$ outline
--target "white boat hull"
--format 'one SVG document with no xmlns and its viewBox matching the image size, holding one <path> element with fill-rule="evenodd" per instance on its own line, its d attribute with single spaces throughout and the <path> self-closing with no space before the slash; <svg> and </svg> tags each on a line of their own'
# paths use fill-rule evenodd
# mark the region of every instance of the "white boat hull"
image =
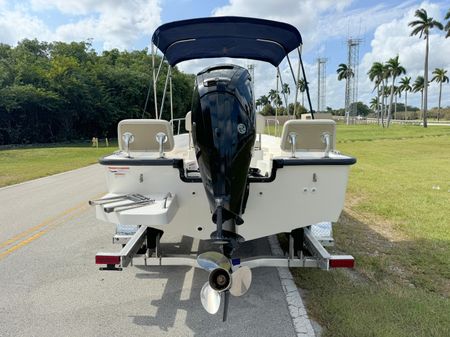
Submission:
<svg viewBox="0 0 450 337">
<path fill-rule="evenodd" d="M 338 160 L 350 158 L 339 154 L 333 154 L 331 159 L 340 164 L 333 165 L 328 162 L 322 162 L 318 153 L 304 153 L 294 160 L 280 151 L 275 159 L 283 158 L 285 165 L 277 170 L 275 179 L 271 182 L 256 182 L 250 183 L 249 197 L 243 218 L 245 223 L 236 227 L 236 232 L 246 240 L 251 240 L 270 235 L 293 230 L 320 222 L 336 222 L 343 208 L 350 165 L 341 164 Z M 212 221 L 205 191 L 202 182 L 184 182 L 180 177 L 180 171 L 170 165 L 145 165 L 144 157 L 137 156 L 131 160 L 119 155 L 111 155 L 104 160 L 109 196 L 137 193 L 156 199 L 154 204 L 120 212 L 106 213 L 101 205 L 96 206 L 96 214 L 99 219 L 117 224 L 142 225 L 156 228 L 171 234 L 185 235 L 201 239 L 209 239 L 211 232 L 217 229 Z M 180 158 L 182 153 L 186 164 L 190 161 L 187 149 L 183 145 L 187 144 L 187 135 L 175 136 L 176 147 L 173 157 Z M 268 170 L 272 165 L 273 151 L 266 151 L 255 164 Z M 168 193 L 172 194 L 166 209 L 162 208 L 162 197 Z M 266 136 L 262 139 L 270 146 L 272 141 L 276 143 L 275 137 Z"/>
</svg>

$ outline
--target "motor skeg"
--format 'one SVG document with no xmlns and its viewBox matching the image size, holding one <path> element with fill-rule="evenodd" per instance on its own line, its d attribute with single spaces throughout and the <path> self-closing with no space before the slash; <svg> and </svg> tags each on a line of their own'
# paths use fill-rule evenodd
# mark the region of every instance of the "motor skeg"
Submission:
<svg viewBox="0 0 450 337">
<path fill-rule="evenodd" d="M 255 114 L 250 74 L 246 69 L 235 65 L 226 64 L 209 67 L 197 74 L 194 91 L 192 111 L 192 135 L 201 176 L 205 188 L 213 218 L 213 222 L 217 224 L 217 217 L 224 222 L 231 220 L 237 224 L 242 223 L 241 216 L 245 207 L 248 172 L 256 134 L 255 127 Z M 219 217 L 216 212 L 222 212 Z"/>
</svg>

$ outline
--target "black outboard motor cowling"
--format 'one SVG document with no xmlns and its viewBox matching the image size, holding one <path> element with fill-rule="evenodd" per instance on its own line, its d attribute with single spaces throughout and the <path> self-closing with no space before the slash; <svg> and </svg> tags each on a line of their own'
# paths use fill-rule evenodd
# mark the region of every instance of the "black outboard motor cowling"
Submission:
<svg viewBox="0 0 450 337">
<path fill-rule="evenodd" d="M 243 222 L 241 216 L 245 207 L 247 188 L 247 177 L 256 134 L 255 129 L 255 114 L 250 74 L 246 69 L 235 65 L 220 65 L 207 68 L 197 75 L 194 92 L 192 112 L 192 135 L 201 176 L 209 201 L 213 222 L 217 224 L 217 231 L 212 234 L 212 238 L 218 240 L 227 239 L 230 229 L 222 231 L 222 223 L 229 222 L 239 225 Z"/>
</svg>

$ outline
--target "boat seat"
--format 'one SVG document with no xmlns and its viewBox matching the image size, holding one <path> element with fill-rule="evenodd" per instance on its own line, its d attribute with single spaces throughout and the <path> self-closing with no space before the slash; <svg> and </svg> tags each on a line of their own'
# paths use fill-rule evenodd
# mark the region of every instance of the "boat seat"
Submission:
<svg viewBox="0 0 450 337">
<path fill-rule="evenodd" d="M 134 136 L 134 140 L 130 145 L 130 151 L 143 152 L 159 152 L 159 145 L 156 139 L 156 136 L 160 131 L 167 135 L 167 140 L 164 146 L 164 151 L 167 152 L 172 151 L 174 147 L 174 141 L 172 127 L 169 121 L 157 119 L 127 119 L 119 122 L 118 127 L 118 134 L 119 150 L 126 150 L 122 136 L 126 132 L 131 132 Z"/>
<path fill-rule="evenodd" d="M 190 111 L 186 114 L 185 119 L 185 126 L 186 132 L 187 130 L 190 134 L 192 130 L 192 124 L 191 111 Z"/>
<path fill-rule="evenodd" d="M 189 144 L 188 146 L 190 150 L 191 149 L 193 148 L 192 133 L 192 114 L 190 110 L 186 115 L 185 118 L 185 128 L 187 132 L 188 130 Z"/>
<path fill-rule="evenodd" d="M 283 127 L 281 138 L 280 146 L 283 151 L 291 151 L 292 147 L 289 135 L 293 131 L 296 135 L 296 151 L 315 151 L 319 152 L 324 151 L 325 145 L 322 140 L 322 134 L 327 132 L 330 136 L 331 145 L 330 150 L 334 150 L 336 142 L 336 123 L 332 120 L 320 119 L 322 120 L 290 120 L 285 123 Z"/>
<path fill-rule="evenodd" d="M 256 116 L 256 133 L 260 134 L 264 133 L 266 121 L 264 117 L 262 115 L 258 113 Z"/>
<path fill-rule="evenodd" d="M 257 135 L 258 135 L 257 139 L 255 139 L 255 143 L 254 146 L 255 150 L 260 150 L 262 149 L 261 138 L 261 134 L 264 133 L 266 120 L 265 119 L 263 116 L 258 113 L 256 115 L 256 127 L 255 127 Z"/>
</svg>

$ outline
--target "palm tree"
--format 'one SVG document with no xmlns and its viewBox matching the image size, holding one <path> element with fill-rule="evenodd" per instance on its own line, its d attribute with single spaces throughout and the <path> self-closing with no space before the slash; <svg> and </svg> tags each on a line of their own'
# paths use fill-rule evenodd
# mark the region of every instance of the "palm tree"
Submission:
<svg viewBox="0 0 450 337">
<path fill-rule="evenodd" d="M 290 95 L 290 88 L 288 84 L 286 83 L 284 83 L 282 87 L 282 93 L 285 93 L 286 95 Z"/>
<path fill-rule="evenodd" d="M 395 98 L 394 103 L 394 111 L 393 115 L 395 121 L 396 120 L 397 112 L 397 101 L 401 96 L 401 91 L 399 86 L 395 86 L 394 89 L 394 94 Z"/>
<path fill-rule="evenodd" d="M 267 105 L 268 104 L 270 104 L 270 100 L 269 99 L 266 95 L 262 95 L 259 99 L 261 103 L 261 104 L 263 107 Z"/>
<path fill-rule="evenodd" d="M 370 101 L 369 104 L 370 104 L 369 106 L 372 110 L 377 111 L 378 105 L 378 95 L 377 97 L 373 97 Z"/>
<path fill-rule="evenodd" d="M 405 92 L 405 107 L 404 105 L 405 111 L 405 118 L 406 120 L 407 108 L 407 93 L 411 91 L 412 89 L 411 84 L 410 86 L 411 77 L 406 77 L 405 75 L 400 81 L 400 92 Z"/>
<path fill-rule="evenodd" d="M 287 83 L 283 83 L 281 91 L 284 97 L 285 101 L 286 108 L 287 110 L 287 114 L 289 115 L 288 103 L 288 99 L 290 94 L 290 89 L 288 84 Z"/>
<path fill-rule="evenodd" d="M 388 128 L 390 124 L 392 107 L 393 99 L 395 88 L 395 82 L 396 78 L 402 74 L 403 74 L 407 73 L 404 67 L 400 65 L 399 60 L 398 61 L 399 57 L 398 55 L 394 58 L 389 59 L 387 63 L 386 62 L 386 66 L 389 72 L 389 75 L 392 76 L 392 82 L 390 92 L 390 97 L 388 113 L 387 122 L 387 126 Z"/>
<path fill-rule="evenodd" d="M 413 92 L 421 92 L 421 109 L 423 112 L 423 102 L 424 86 L 425 88 L 424 82 L 425 84 L 424 77 L 422 76 L 418 76 L 414 82 L 412 87 Z"/>
<path fill-rule="evenodd" d="M 383 101 L 384 99 L 387 103 L 387 98 L 390 97 L 391 91 L 390 87 L 388 87 L 387 85 L 383 87 Z M 385 117 L 387 117 L 387 110 L 388 106 L 389 105 L 385 104 Z"/>
<path fill-rule="evenodd" d="M 275 100 L 274 102 L 277 107 L 279 108 L 281 107 L 283 103 L 281 97 L 278 95 Z"/>
<path fill-rule="evenodd" d="M 306 80 L 303 78 L 298 80 L 298 88 L 299 90 L 302 94 L 302 105 L 304 108 L 304 94 L 306 90 L 307 84 Z"/>
<path fill-rule="evenodd" d="M 278 116 L 278 108 L 280 104 L 278 103 L 282 100 L 281 99 L 277 90 L 271 89 L 268 94 L 271 104 L 275 107 L 275 115 Z"/>
<path fill-rule="evenodd" d="M 256 99 L 255 104 L 256 110 L 258 110 L 258 107 L 261 106 L 262 102 L 261 104 L 261 101 L 260 98 Z"/>
<path fill-rule="evenodd" d="M 450 9 L 449 9 L 445 17 L 445 20 L 448 20 L 446 24 L 444 29 L 445 29 L 446 33 L 447 32 L 445 37 L 447 38 L 450 37 Z"/>
<path fill-rule="evenodd" d="M 353 70 L 345 64 L 341 63 L 338 67 L 337 72 L 338 76 L 338 80 L 340 81 L 344 79 L 346 80 L 345 93 L 345 107 L 346 119 L 346 123 L 349 124 L 350 107 L 350 103 L 349 82 L 350 78 L 354 76 Z"/>
<path fill-rule="evenodd" d="M 388 86 L 388 82 L 391 75 L 389 66 L 387 64 L 383 64 L 382 67 L 383 72 L 382 73 L 382 85 L 381 89 L 382 95 L 382 105 L 383 109 L 382 114 L 382 124 L 384 128 L 384 122 L 385 118 L 387 118 L 388 111 L 387 98 L 388 98 L 390 94 L 390 90 Z"/>
<path fill-rule="evenodd" d="M 424 127 L 427 127 L 427 98 L 428 76 L 428 68 L 429 46 L 429 34 L 430 30 L 436 27 L 441 30 L 443 29 L 443 25 L 439 22 L 428 16 L 425 9 L 420 9 L 415 11 L 415 16 L 419 19 L 413 21 L 409 23 L 409 26 L 414 28 L 412 29 L 411 36 L 419 34 L 420 39 L 423 35 L 426 42 L 425 56 L 424 75 L 424 83 L 426 83 L 424 88 L 423 99 L 423 121 Z"/>
<path fill-rule="evenodd" d="M 442 83 L 449 83 L 449 78 L 450 77 L 446 76 L 447 70 L 445 70 L 441 68 L 436 68 L 433 72 L 434 76 L 431 81 L 435 81 L 439 83 L 439 93 L 438 112 L 437 118 L 439 122 L 441 104 L 442 85 Z"/>
<path fill-rule="evenodd" d="M 382 83 L 383 71 L 383 65 L 379 62 L 374 62 L 372 66 L 368 72 L 369 78 L 370 80 L 375 82 L 375 86 L 374 88 L 377 92 L 376 100 L 377 100 L 376 112 L 377 114 L 377 122 L 379 125 L 380 116 L 381 112 L 379 99 L 380 95 L 380 84 Z"/>
<path fill-rule="evenodd" d="M 270 104 L 270 100 L 269 99 L 266 95 L 262 95 L 257 99 L 255 103 L 256 107 L 260 106 L 261 107 L 260 111 L 266 106 Z"/>
<path fill-rule="evenodd" d="M 275 103 L 275 101 L 279 95 L 277 91 L 273 89 L 270 89 L 269 94 L 268 92 L 268 97 L 270 101 L 270 103 Z"/>
</svg>

